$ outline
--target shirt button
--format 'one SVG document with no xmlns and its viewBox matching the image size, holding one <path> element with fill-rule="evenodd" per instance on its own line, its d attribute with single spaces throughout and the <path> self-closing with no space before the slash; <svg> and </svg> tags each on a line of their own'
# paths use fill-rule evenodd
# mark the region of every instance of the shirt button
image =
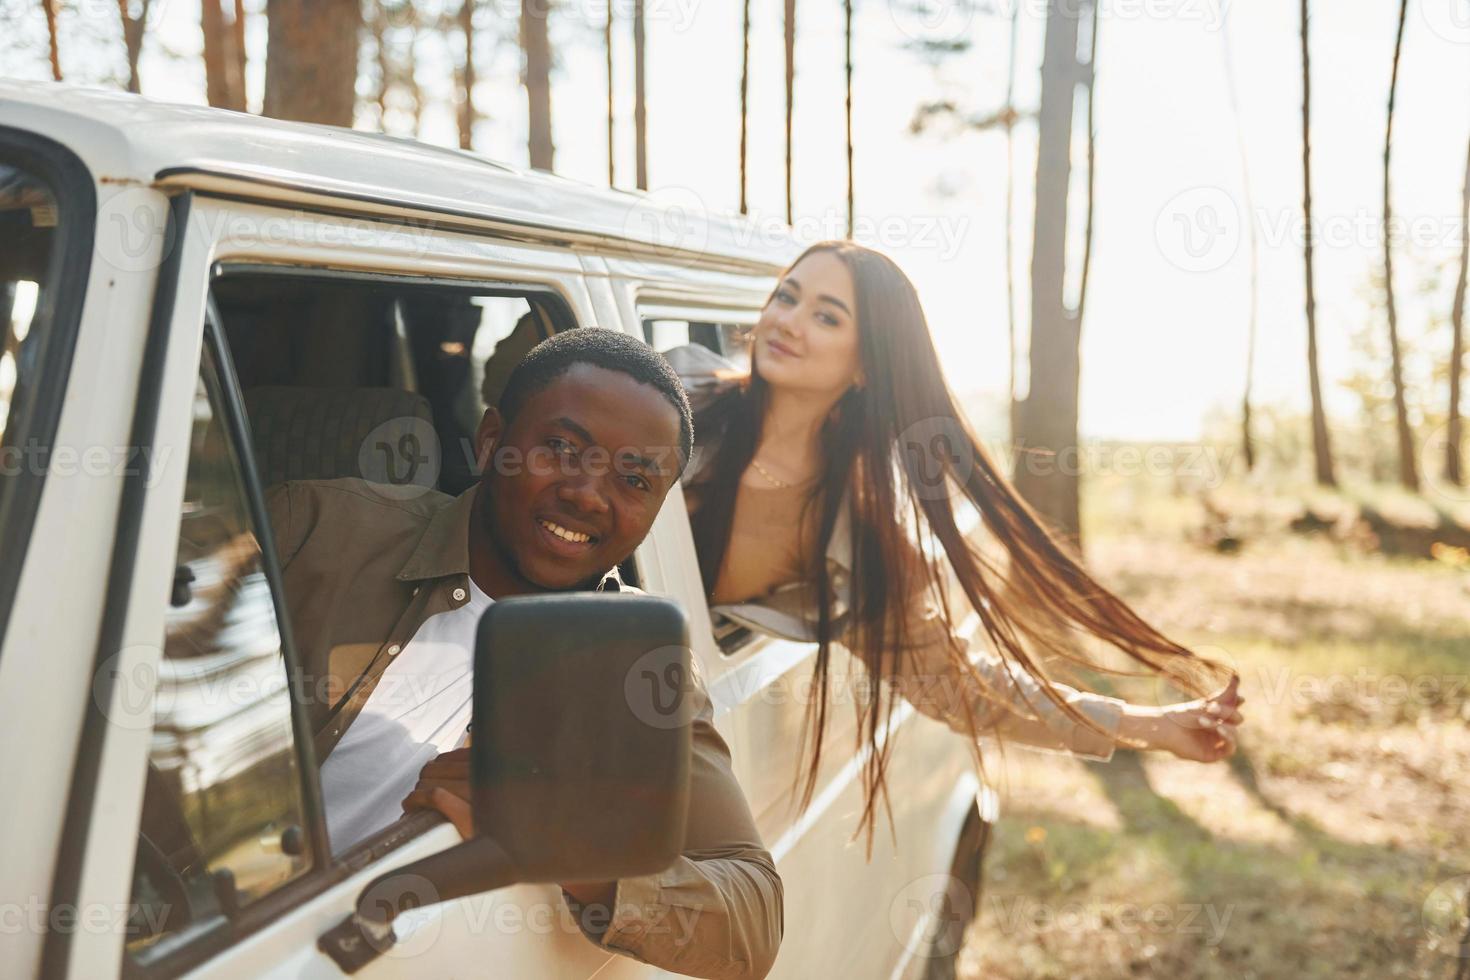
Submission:
<svg viewBox="0 0 1470 980">
<path fill-rule="evenodd" d="M 462 588 L 454 588 L 452 595 L 455 601 L 464 601 L 467 596 L 466 590 Z"/>
<path fill-rule="evenodd" d="M 401 648 L 399 644 L 392 644 L 387 649 L 388 656 L 395 656 L 399 653 Z"/>
</svg>

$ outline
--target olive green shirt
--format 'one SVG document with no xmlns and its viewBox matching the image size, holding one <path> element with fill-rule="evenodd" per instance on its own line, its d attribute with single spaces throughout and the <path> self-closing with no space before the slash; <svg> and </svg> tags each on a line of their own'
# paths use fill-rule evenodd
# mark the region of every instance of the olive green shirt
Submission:
<svg viewBox="0 0 1470 980">
<path fill-rule="evenodd" d="M 390 486 L 351 479 L 290 482 L 271 488 L 267 495 L 295 645 L 298 651 L 319 760 L 326 758 L 359 713 L 385 669 L 431 615 L 463 606 L 469 597 L 469 525 L 478 486 L 455 498 L 416 486 Z M 701 683 L 693 732 L 690 805 L 683 856 L 660 874 L 619 881 L 610 923 L 599 933 L 586 928 L 590 916 L 579 916 L 589 937 L 604 947 L 675 973 L 711 978 L 764 978 L 774 960 L 783 931 L 783 888 L 772 859 L 761 842 L 742 791 L 733 774 L 728 748 L 712 724 L 712 707 Z M 612 574 L 599 587 L 605 591 L 623 588 Z"/>
</svg>

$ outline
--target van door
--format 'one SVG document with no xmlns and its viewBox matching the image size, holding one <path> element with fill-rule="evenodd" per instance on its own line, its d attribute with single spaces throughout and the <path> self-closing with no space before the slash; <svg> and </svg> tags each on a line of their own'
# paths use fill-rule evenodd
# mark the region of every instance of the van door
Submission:
<svg viewBox="0 0 1470 980">
<path fill-rule="evenodd" d="M 82 751 L 98 765 L 79 769 L 70 796 L 85 832 L 73 836 L 75 874 L 58 877 L 54 900 L 82 909 L 123 910 L 103 928 L 56 931 L 46 953 L 46 973 L 74 977 L 269 976 L 336 979 L 343 972 L 318 946 L 319 937 L 346 918 L 366 884 L 385 871 L 454 844 L 459 835 L 434 815 L 417 814 L 338 854 L 328 839 L 302 684 L 264 500 L 260 466 L 230 332 L 250 330 L 244 304 L 220 313 L 230 271 L 262 285 L 299 272 L 305 281 L 367 282 L 375 289 L 436 289 L 490 296 L 551 296 L 571 323 L 587 322 L 590 309 L 575 256 L 421 229 L 410 238 L 391 225 L 183 195 L 170 202 L 170 247 L 159 276 L 134 426 L 156 464 L 125 503 L 116 535 L 109 632 L 120 640 L 99 666 Z M 399 942 L 359 971 L 362 978 L 466 975 L 622 978 L 657 975 L 651 967 L 607 953 L 583 938 L 555 886 L 518 886 L 409 912 L 398 919 Z M 371 366 L 407 383 L 409 365 L 422 372 L 429 359 L 394 361 L 405 349 L 391 315 Z M 459 356 L 444 340 L 430 355 Z"/>
</svg>

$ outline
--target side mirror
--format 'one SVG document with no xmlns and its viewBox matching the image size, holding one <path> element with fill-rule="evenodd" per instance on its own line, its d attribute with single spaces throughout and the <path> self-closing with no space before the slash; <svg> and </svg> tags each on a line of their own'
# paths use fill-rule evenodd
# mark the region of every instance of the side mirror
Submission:
<svg viewBox="0 0 1470 980">
<path fill-rule="evenodd" d="M 606 881 L 657 873 L 682 853 L 688 805 L 692 718 L 688 619 L 679 604 L 665 598 L 628 594 L 565 593 L 498 600 L 483 614 L 477 634 L 471 738 L 474 838 L 378 877 L 361 892 L 356 913 L 319 938 L 318 946 L 350 974 L 393 945 L 392 919 L 401 911 L 524 882 Z"/>
</svg>

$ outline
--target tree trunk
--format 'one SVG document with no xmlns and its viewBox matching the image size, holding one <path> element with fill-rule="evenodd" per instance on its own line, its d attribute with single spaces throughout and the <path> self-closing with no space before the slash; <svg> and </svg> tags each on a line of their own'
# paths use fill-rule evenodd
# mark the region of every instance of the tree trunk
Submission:
<svg viewBox="0 0 1470 980">
<path fill-rule="evenodd" d="M 55 81 L 63 81 L 63 76 L 59 60 L 59 43 L 57 27 L 57 0 L 41 0 L 48 28 L 49 52 L 50 67 Z"/>
<path fill-rule="evenodd" d="M 1005 105 L 1006 184 L 1005 189 L 1005 270 L 1009 363 L 1008 386 L 1008 414 L 1010 439 L 1014 445 L 1019 438 L 1017 367 L 1018 354 L 1014 262 L 1014 127 L 1016 119 L 1014 96 L 1021 3 L 1013 4 L 1011 17 Z"/>
<path fill-rule="evenodd" d="M 554 170 L 554 149 L 552 134 L 550 70 L 551 72 L 551 54 L 548 29 L 549 0 L 522 0 L 521 25 L 521 38 L 524 56 L 524 80 L 528 101 L 528 142 L 530 166 L 534 169 L 549 171 Z"/>
<path fill-rule="evenodd" d="M 1086 95 L 1086 167 L 1084 232 L 1082 257 L 1078 293 L 1074 315 L 1080 329 L 1083 319 L 1090 274 L 1094 235 L 1095 165 L 1095 61 L 1101 22 L 1094 11 L 1090 24 L 1089 53 L 1084 75 Z"/>
<path fill-rule="evenodd" d="M 1248 473 L 1254 469 L 1255 459 L 1252 424 L 1253 367 L 1255 356 L 1258 315 L 1258 296 L 1259 252 L 1252 187 L 1235 77 L 1233 53 L 1230 43 L 1227 22 L 1221 24 L 1222 55 L 1226 79 L 1227 93 L 1235 126 L 1235 135 L 1241 170 L 1243 193 L 1246 206 L 1249 253 L 1249 291 L 1248 336 L 1244 392 L 1242 399 L 1242 451 Z"/>
<path fill-rule="evenodd" d="M 634 0 L 633 17 L 635 69 L 635 142 L 636 186 L 642 190 L 648 190 L 646 87 L 646 33 L 644 0 Z"/>
<path fill-rule="evenodd" d="M 220 0 L 201 0 L 201 24 L 206 75 L 206 99 L 211 106 L 241 111 L 245 110 L 244 87 L 236 49 L 236 32 L 234 26 L 225 22 Z"/>
<path fill-rule="evenodd" d="M 1390 184 L 1392 135 L 1397 81 L 1408 0 L 1401 0 L 1391 74 L 1384 148 L 1383 203 L 1385 298 L 1387 313 L 1398 448 L 1399 478 L 1405 488 L 1417 492 L 1419 485 L 1413 440 L 1406 404 L 1393 282 L 1391 227 L 1392 218 Z"/>
<path fill-rule="evenodd" d="M 270 117 L 348 127 L 353 123 L 361 15 L 359 0 L 267 0 L 268 40 L 263 114 Z"/>
<path fill-rule="evenodd" d="M 1094 0 L 1080 0 L 1074 5 L 1050 0 L 1046 25 L 1038 128 L 1031 308 L 1030 380 L 1028 396 L 1019 406 L 1015 485 L 1022 495 L 1055 529 L 1081 547 L 1079 494 L 1081 463 L 1078 439 L 1078 404 L 1080 320 L 1065 305 L 1066 234 L 1074 103 L 1077 85 L 1086 80 L 1076 55 L 1081 12 L 1096 20 Z"/>
<path fill-rule="evenodd" d="M 474 101 L 474 88 L 476 81 L 474 58 L 474 0 L 462 0 L 459 12 L 459 23 L 464 46 L 464 59 L 460 79 L 462 90 L 458 116 L 459 144 L 462 149 L 473 149 L 473 132 L 477 117 Z"/>
<path fill-rule="evenodd" d="M 854 154 L 852 117 L 853 89 L 853 0 L 844 0 L 845 79 L 846 158 L 847 200 L 847 238 L 852 239 L 854 232 L 855 217 L 854 174 L 853 160 Z"/>
<path fill-rule="evenodd" d="M 785 0 L 784 29 L 785 73 L 785 175 L 786 221 L 790 225 L 794 219 L 792 154 L 795 65 L 796 11 L 796 0 Z"/>
<path fill-rule="evenodd" d="M 232 37 L 232 51 L 234 58 L 232 69 L 240 111 L 247 111 L 247 59 L 246 36 L 246 14 L 244 0 L 234 0 L 233 6 Z"/>
<path fill-rule="evenodd" d="M 1303 205 L 1306 230 L 1304 243 L 1305 308 L 1307 321 L 1309 385 L 1311 404 L 1315 477 L 1319 485 L 1336 487 L 1330 443 L 1322 395 L 1318 361 L 1314 283 L 1310 148 L 1310 109 L 1309 0 L 1300 0 L 1300 37 L 1303 91 L 1302 118 Z"/>
<path fill-rule="evenodd" d="M 1462 436 L 1462 419 L 1460 411 L 1461 384 L 1464 352 L 1464 318 L 1467 284 L 1467 276 L 1470 272 L 1470 147 L 1467 147 L 1467 157 L 1461 204 L 1461 256 L 1452 312 L 1452 342 L 1449 369 L 1449 402 L 1447 418 L 1447 442 L 1444 469 L 1445 480 L 1453 486 L 1463 486 L 1465 481 L 1461 454 Z"/>
<path fill-rule="evenodd" d="M 141 92 L 139 65 L 149 9 L 151 0 L 141 0 L 138 16 L 132 17 L 129 0 L 118 0 L 119 11 L 128 67 L 128 91 L 135 94 Z"/>
<path fill-rule="evenodd" d="M 607 129 L 608 181 L 609 187 L 615 186 L 615 94 L 613 44 L 614 10 L 610 2 L 607 9 L 604 36 L 604 42 L 606 62 L 607 96 Z"/>
<path fill-rule="evenodd" d="M 747 196 L 748 182 L 748 130 L 751 0 L 744 0 L 743 7 L 742 34 L 742 52 L 740 90 L 740 137 L 739 160 L 739 213 L 748 214 L 748 200 Z"/>
</svg>

